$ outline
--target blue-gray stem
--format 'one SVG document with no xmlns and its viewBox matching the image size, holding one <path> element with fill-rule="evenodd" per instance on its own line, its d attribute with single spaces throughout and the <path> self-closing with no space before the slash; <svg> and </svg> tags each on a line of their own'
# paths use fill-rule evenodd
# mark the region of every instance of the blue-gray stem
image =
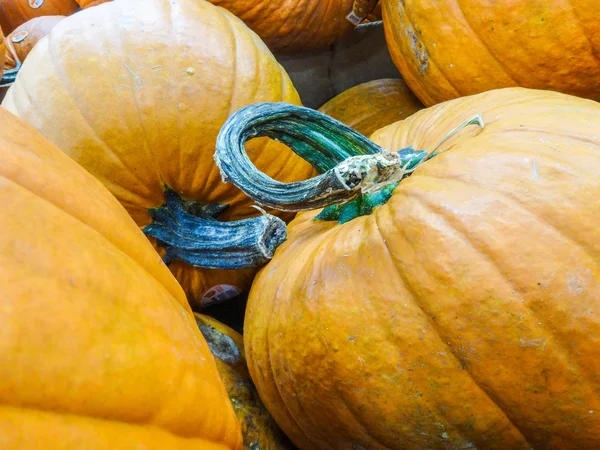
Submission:
<svg viewBox="0 0 600 450">
<path fill-rule="evenodd" d="M 262 266 L 271 259 L 275 250 L 286 238 L 286 225 L 282 220 L 272 215 L 264 214 L 258 217 L 229 222 L 220 222 L 215 218 L 228 206 L 207 204 L 184 200 L 172 189 L 165 187 L 165 203 L 160 207 L 149 210 L 153 222 L 142 229 L 146 235 L 156 238 L 158 245 L 165 249 L 164 262 L 169 264 L 176 259 L 197 267 L 213 269 L 237 269 Z"/>
<path fill-rule="evenodd" d="M 14 83 L 16 79 L 18 73 L 21 67 L 21 62 L 17 60 L 17 64 L 15 68 L 3 71 L 3 75 L 0 81 L 0 88 L 7 87 L 8 87 Z"/>
<path fill-rule="evenodd" d="M 215 159 L 225 182 L 231 182 L 259 204 L 285 211 L 297 211 L 315 209 L 330 205 L 346 203 L 353 199 L 383 190 L 387 187 L 396 185 L 405 176 L 426 156 L 428 152 L 408 148 L 396 153 L 387 152 L 364 136 L 338 121 L 315 110 L 284 103 L 258 103 L 241 109 L 231 116 L 222 128 L 217 140 Z M 246 155 L 245 144 L 248 139 L 265 136 L 284 143 L 322 174 L 305 181 L 285 183 L 274 180 L 258 170 Z M 386 201 L 389 195 L 384 199 L 379 195 L 379 203 Z"/>
</svg>

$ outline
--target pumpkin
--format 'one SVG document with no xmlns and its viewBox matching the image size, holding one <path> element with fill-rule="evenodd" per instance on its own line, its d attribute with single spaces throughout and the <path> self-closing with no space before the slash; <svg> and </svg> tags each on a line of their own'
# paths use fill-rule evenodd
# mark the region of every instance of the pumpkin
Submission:
<svg viewBox="0 0 600 450">
<path fill-rule="evenodd" d="M 269 216 L 255 218 L 256 229 L 236 221 L 261 214 L 250 206 L 254 203 L 235 187 L 223 184 L 213 158 L 215 141 L 220 128 L 230 114 L 245 105 L 261 101 L 300 102 L 297 93 L 285 72 L 258 37 L 233 15 L 203 0 L 134 0 L 110 2 L 92 10 L 84 10 L 66 19 L 35 47 L 21 68 L 18 79 L 8 91 L 3 106 L 35 126 L 46 137 L 104 183 L 151 238 L 156 239 L 166 261 L 194 305 L 201 308 L 207 302 L 226 299 L 247 291 L 257 269 L 234 270 L 247 257 L 257 266 L 268 260 L 268 244 L 260 241 L 261 227 L 285 227 Z M 249 149 L 258 165 L 269 173 L 288 181 L 307 178 L 313 169 L 281 144 L 262 139 L 249 143 Z M 256 232 L 252 246 L 239 251 Z"/>
<path fill-rule="evenodd" d="M 425 2 L 414 0 L 382 0 L 382 11 L 388 46 L 392 57 L 406 82 L 418 98 L 427 106 L 446 100 L 498 88 L 520 86 L 537 89 L 549 89 L 600 101 L 600 62 L 596 56 L 600 48 L 600 43 L 596 38 L 600 33 L 600 3 L 583 0 L 572 0 L 569 4 L 554 0 L 498 1 Z"/>
<path fill-rule="evenodd" d="M 405 118 L 424 107 L 401 79 L 382 79 L 364 83 L 351 88 L 338 95 L 323 105 L 319 110 L 349 126 L 362 134 L 368 136 L 375 131 L 385 126 Z"/>
<path fill-rule="evenodd" d="M 112 0 L 76 0 L 79 5 L 82 9 L 100 5 L 101 4 L 105 3 Z"/>
<path fill-rule="evenodd" d="M 185 295 L 144 235 L 115 198 L 96 179 L 43 138 L 37 131 L 0 107 L 0 203 L 0 263 L 2 299 L 0 310 L 0 438 L 3 448 L 76 449 L 135 448 L 240 449 L 241 442 L 240 428 L 208 347 L 197 327 Z"/>
<path fill-rule="evenodd" d="M 232 403 L 242 430 L 244 449 L 277 450 L 284 450 L 292 448 L 289 443 L 268 412 L 261 400 L 252 382 L 247 368 L 242 335 L 212 317 L 202 314 L 195 313 L 195 318 L 199 328 L 207 342 L 215 361 Z"/>
<path fill-rule="evenodd" d="M 230 11 L 240 18 L 261 37 L 273 52 L 294 53 L 326 48 L 364 20 L 375 7 L 375 2 L 371 0 L 300 0 L 292 2 L 287 0 L 261 0 L 257 1 L 243 0 L 209 0 L 214 4 L 222 7 Z"/>
<path fill-rule="evenodd" d="M 288 227 L 288 238 L 256 277 L 248 301 L 244 327 L 244 338 L 249 370 L 264 404 L 287 435 L 302 449 L 443 449 L 474 448 L 497 449 L 591 449 L 600 447 L 600 360 L 596 354 L 600 339 L 600 177 L 600 103 L 548 91 L 508 88 L 444 102 L 375 132 L 369 139 L 313 110 L 282 104 L 253 105 L 239 111 L 223 126 L 216 152 L 226 179 L 251 192 L 258 203 L 294 210 L 327 207 L 298 214 Z M 287 136 L 287 143 L 323 172 L 320 177 L 289 186 L 261 176 L 242 153 L 247 125 L 255 128 L 252 135 Z"/>
<path fill-rule="evenodd" d="M 5 38 L 1 28 L 0 29 L 0 80 L 2 79 L 4 67 L 4 63 L 6 58 L 6 47 Z"/>
<path fill-rule="evenodd" d="M 24 61 L 26 57 L 38 41 L 50 32 L 52 28 L 62 20 L 66 16 L 42 16 L 34 18 L 22 25 L 16 28 L 7 38 L 7 54 L 4 69 L 9 70 L 15 69 Z"/>
<path fill-rule="evenodd" d="M 0 3 L 0 25 L 7 35 L 13 32 L 16 28 L 34 18 L 42 16 L 67 16 L 72 14 L 78 10 L 78 4 L 73 0 L 3 0 Z"/>
</svg>

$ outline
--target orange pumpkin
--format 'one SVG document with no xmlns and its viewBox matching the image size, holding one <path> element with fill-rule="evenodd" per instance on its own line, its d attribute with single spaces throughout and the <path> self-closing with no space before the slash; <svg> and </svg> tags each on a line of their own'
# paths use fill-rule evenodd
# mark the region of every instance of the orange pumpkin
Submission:
<svg viewBox="0 0 600 450">
<path fill-rule="evenodd" d="M 230 114 L 245 105 L 261 101 L 301 102 L 286 73 L 258 37 L 233 15 L 202 0 L 132 0 L 125 2 L 111 2 L 92 10 L 84 10 L 66 19 L 38 44 L 22 66 L 18 79 L 6 95 L 3 106 L 32 124 L 56 145 L 104 183 L 149 235 L 157 237 L 171 269 L 194 304 L 200 307 L 206 301 L 222 300 L 247 290 L 257 269 L 232 270 L 240 260 L 238 252 L 225 252 L 218 227 L 231 226 L 231 232 L 242 239 L 248 234 L 243 230 L 211 219 L 216 216 L 224 222 L 260 215 L 246 196 L 235 188 L 223 184 L 213 158 L 215 141 L 220 128 Z M 279 144 L 262 139 L 249 144 L 249 149 L 258 165 L 281 179 L 291 181 L 309 177 L 313 169 Z M 172 220 L 173 207 L 190 212 L 187 228 L 182 230 L 182 220 Z M 198 238 L 204 238 L 209 249 L 190 254 L 187 246 L 190 241 L 195 245 Z M 208 218 L 207 233 L 196 233 L 197 215 Z M 207 263 L 196 261 L 205 254 L 218 255 Z M 204 264 L 212 269 L 194 267 Z M 165 184 L 170 195 L 165 198 Z"/>
<path fill-rule="evenodd" d="M 212 317 L 196 313 L 195 319 L 211 351 L 232 403 L 242 430 L 244 448 L 250 450 L 284 450 L 292 448 L 264 406 L 251 380 L 247 367 L 242 335 Z"/>
<path fill-rule="evenodd" d="M 36 17 L 45 16 L 67 16 L 72 14 L 78 10 L 78 4 L 73 0 L 2 0 L 0 3 L 0 25 L 6 34 L 10 34 L 14 30 L 21 25 Z"/>
<path fill-rule="evenodd" d="M 2 79 L 6 54 L 6 47 L 5 38 L 1 28 L 0 29 L 0 79 Z"/>
<path fill-rule="evenodd" d="M 16 68 L 24 61 L 26 57 L 40 39 L 49 33 L 53 27 L 66 17 L 64 16 L 43 16 L 34 18 L 22 25 L 16 28 L 7 38 L 7 54 L 4 66 L 4 70 L 11 70 Z"/>
<path fill-rule="evenodd" d="M 362 134 L 368 136 L 375 131 L 385 126 L 405 118 L 424 107 L 401 79 L 382 79 L 364 83 L 351 88 L 338 95 L 323 105 L 319 110 L 349 126 Z"/>
<path fill-rule="evenodd" d="M 373 133 L 372 141 L 310 109 L 268 104 L 246 108 L 226 122 L 216 148 L 226 178 L 246 190 L 257 189 L 256 202 L 299 210 L 310 204 L 324 205 L 348 199 L 339 216 L 334 204 L 322 211 L 301 212 L 288 228 L 288 239 L 256 277 L 248 301 L 244 339 L 250 373 L 265 404 L 283 430 L 300 449 L 383 448 L 600 449 L 600 399 L 598 392 L 600 325 L 600 146 L 600 103 L 552 92 L 514 88 L 492 91 L 439 104 Z M 329 170 L 317 179 L 286 187 L 256 176 L 256 169 L 238 171 L 245 162 L 238 136 L 250 122 L 258 135 L 286 133 L 292 148 Z M 478 113 L 486 126 L 448 131 Z M 366 155 L 337 164 L 331 157 L 345 153 Z M 345 185 L 343 193 L 327 182 L 336 176 Z M 313 148 L 291 142 L 305 138 L 309 132 Z M 358 207 L 369 199 L 379 205 L 368 211 Z"/>
<path fill-rule="evenodd" d="M 554 90 L 600 101 L 600 60 L 596 57 L 600 49 L 600 2 L 585 0 L 572 0 L 567 3 L 555 0 L 497 1 L 426 2 L 415 0 L 382 0 L 382 9 L 387 41 L 392 58 L 410 88 L 426 106 L 443 101 L 492 89 L 515 86 Z"/>
<path fill-rule="evenodd" d="M 30 127 L 0 107 L 0 231 L 0 263 L 2 299 L 0 310 L 0 439 L 4 449 L 78 449 L 132 448 L 225 450 L 241 448 L 240 428 L 208 347 L 197 328 L 183 291 L 127 212 L 100 183 Z"/>
<path fill-rule="evenodd" d="M 263 39 L 273 52 L 303 52 L 327 47 L 352 29 L 353 25 L 358 25 L 375 7 L 375 0 L 300 0 L 294 1 L 278 0 L 209 0 L 214 4 L 222 7 L 230 11 L 240 18 Z M 350 15 L 357 22 L 353 24 L 346 18 Z"/>
<path fill-rule="evenodd" d="M 99 5 L 107 2 L 112 0 L 75 0 L 79 5 L 79 6 L 83 9 Z"/>
</svg>

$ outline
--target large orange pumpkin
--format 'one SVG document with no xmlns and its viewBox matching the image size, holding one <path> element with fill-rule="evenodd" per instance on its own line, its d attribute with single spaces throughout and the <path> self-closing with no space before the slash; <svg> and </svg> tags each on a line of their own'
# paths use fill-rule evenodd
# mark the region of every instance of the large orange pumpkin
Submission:
<svg viewBox="0 0 600 450">
<path fill-rule="evenodd" d="M 375 8 L 375 0 L 299 0 L 295 1 L 283 0 L 209 0 L 214 4 L 225 8 L 239 17 L 263 39 L 273 52 L 302 52 L 326 47 L 345 34 L 367 17 L 371 10 Z M 351 20 L 346 18 L 351 15 Z M 351 21 L 355 19 L 354 25 Z"/>
<path fill-rule="evenodd" d="M 600 449 L 600 358 L 596 355 L 600 339 L 600 133 L 600 103 L 552 92 L 514 88 L 492 91 L 435 105 L 374 133 L 372 140 L 391 152 L 406 147 L 400 154 L 385 152 L 350 129 L 309 109 L 269 104 L 243 109 L 225 125 L 216 150 L 227 178 L 253 193 L 258 203 L 302 207 L 332 202 L 326 197 L 356 198 L 344 206 L 345 223 L 337 223 L 335 207 L 299 214 L 288 228 L 288 238 L 257 276 L 249 296 L 243 334 L 250 373 L 265 404 L 284 431 L 301 449 L 473 449 Z M 246 164 L 238 137 L 253 122 L 253 135 L 286 133 L 291 146 L 329 171 L 319 178 L 286 188 L 239 167 Z M 486 126 L 447 133 L 474 114 L 480 114 Z M 378 206 L 357 216 L 364 188 L 375 189 L 368 196 Z M 335 157 L 345 154 L 367 154 L 336 166 Z M 347 190 L 340 194 L 328 180 L 337 179 Z M 313 148 L 299 145 L 309 134 Z M 397 171 L 386 171 L 385 163 L 393 163 Z M 395 187 L 398 178 L 415 170 Z"/>
<path fill-rule="evenodd" d="M 228 221 L 259 215 L 248 198 L 234 187 L 223 184 L 213 159 L 215 141 L 220 128 L 230 114 L 242 106 L 261 101 L 300 102 L 297 93 L 285 72 L 258 37 L 232 14 L 203 0 L 130 0 L 112 2 L 79 13 L 66 19 L 35 47 L 23 65 L 16 83 L 10 88 L 2 105 L 33 125 L 55 144 L 104 183 L 148 234 L 160 238 L 162 248 L 166 246 L 171 269 L 183 286 L 191 301 L 197 304 L 226 298 L 248 289 L 256 270 L 216 270 L 223 267 L 235 267 L 242 260 L 233 245 L 231 252 L 224 250 L 226 238 L 234 235 L 243 241 L 249 233 L 232 225 L 221 233 L 219 222 L 210 219 L 220 213 L 219 220 Z M 307 178 L 313 169 L 280 144 L 260 140 L 249 144 L 249 150 L 260 167 L 272 174 L 288 181 Z M 197 215 L 203 215 L 208 221 L 200 233 L 196 231 Z M 189 219 L 173 219 L 174 209 Z M 183 261 L 215 268 L 199 269 Z M 203 258 L 205 254 L 213 259 L 207 263 Z M 198 244 L 198 238 L 204 239 L 204 246 Z"/>
<path fill-rule="evenodd" d="M 375 131 L 385 126 L 405 118 L 424 107 L 401 79 L 381 79 L 360 84 L 349 89 L 336 96 L 318 109 L 320 111 L 344 123 L 362 134 L 368 136 Z"/>
<path fill-rule="evenodd" d="M 2 0 L 0 3 L 0 25 L 6 34 L 9 34 L 19 26 L 36 17 L 45 16 L 56 16 L 54 15 L 67 16 L 73 14 L 79 7 L 75 0 Z"/>
<path fill-rule="evenodd" d="M 286 450 L 291 448 L 288 440 L 278 427 L 260 399 L 258 392 L 252 382 L 247 367 L 242 335 L 210 316 L 196 313 L 194 315 L 199 328 L 208 344 L 237 416 L 242 430 L 244 448 L 250 450 Z"/>
<path fill-rule="evenodd" d="M 0 274 L 1 303 L 0 313 L 0 441 L 5 449 L 95 449 L 118 448 L 187 449 L 240 449 L 241 442 L 240 428 L 208 347 L 197 328 L 185 295 L 141 231 L 114 197 L 96 180 L 33 129 L 0 107 Z"/>
<path fill-rule="evenodd" d="M 429 105 L 450 99 L 498 88 L 517 86 L 539 89 L 549 89 L 600 101 L 600 1 L 574 0 L 567 2 L 554 0 L 438 1 L 400 0 L 382 0 L 382 9 L 388 47 L 394 61 L 408 85 L 424 104 Z"/>
<path fill-rule="evenodd" d="M 6 39 L 7 49 L 7 54 L 4 66 L 4 70 L 10 70 L 18 68 L 38 41 L 49 33 L 53 27 L 66 17 L 64 16 L 40 16 L 32 19 L 16 28 Z"/>
</svg>

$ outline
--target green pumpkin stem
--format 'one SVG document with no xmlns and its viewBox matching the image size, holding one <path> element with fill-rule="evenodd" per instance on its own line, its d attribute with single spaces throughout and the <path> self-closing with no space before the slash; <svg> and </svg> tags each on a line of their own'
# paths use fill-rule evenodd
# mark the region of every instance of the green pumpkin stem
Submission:
<svg viewBox="0 0 600 450">
<path fill-rule="evenodd" d="M 167 265 L 176 260 L 182 261 L 197 267 L 213 269 L 235 269 L 257 267 L 266 264 L 272 257 L 275 250 L 287 237 L 285 223 L 279 218 L 265 213 L 259 217 L 229 222 L 222 222 L 215 219 L 228 205 L 202 204 L 194 201 L 184 200 L 172 189 L 165 187 L 165 204 L 149 211 L 152 218 L 152 223 L 143 228 L 144 233 L 156 239 L 159 246 L 165 249 L 164 261 Z"/>
<path fill-rule="evenodd" d="M 222 128 L 217 140 L 215 159 L 225 182 L 231 182 L 259 204 L 283 211 L 296 211 L 316 209 L 325 206 L 347 202 L 363 194 L 368 194 L 397 183 L 414 169 L 415 163 L 421 160 L 428 153 L 410 148 L 398 153 L 387 152 L 364 136 L 338 121 L 315 110 L 283 103 L 259 103 L 242 108 L 232 115 Z M 308 180 L 289 183 L 278 182 L 258 170 L 250 160 L 245 150 L 245 143 L 250 139 L 263 136 L 269 137 L 285 144 L 322 174 Z"/>
<path fill-rule="evenodd" d="M 345 222 L 361 215 L 369 214 L 375 206 L 385 203 L 391 196 L 394 188 L 420 164 L 437 154 L 437 148 L 465 127 L 474 123 L 483 127 L 482 115 L 476 115 L 447 133 L 432 151 L 415 150 L 411 147 L 395 152 L 386 151 L 362 135 L 336 120 L 315 110 L 283 103 L 258 103 L 241 109 L 231 116 L 222 128 L 217 139 L 215 158 L 224 182 L 231 182 L 259 204 L 283 211 L 300 211 L 328 207 L 315 219 Z M 245 144 L 249 139 L 265 136 L 281 142 L 311 164 L 320 175 L 305 181 L 285 183 L 274 180 L 258 170 L 250 160 L 245 150 Z"/>
</svg>

